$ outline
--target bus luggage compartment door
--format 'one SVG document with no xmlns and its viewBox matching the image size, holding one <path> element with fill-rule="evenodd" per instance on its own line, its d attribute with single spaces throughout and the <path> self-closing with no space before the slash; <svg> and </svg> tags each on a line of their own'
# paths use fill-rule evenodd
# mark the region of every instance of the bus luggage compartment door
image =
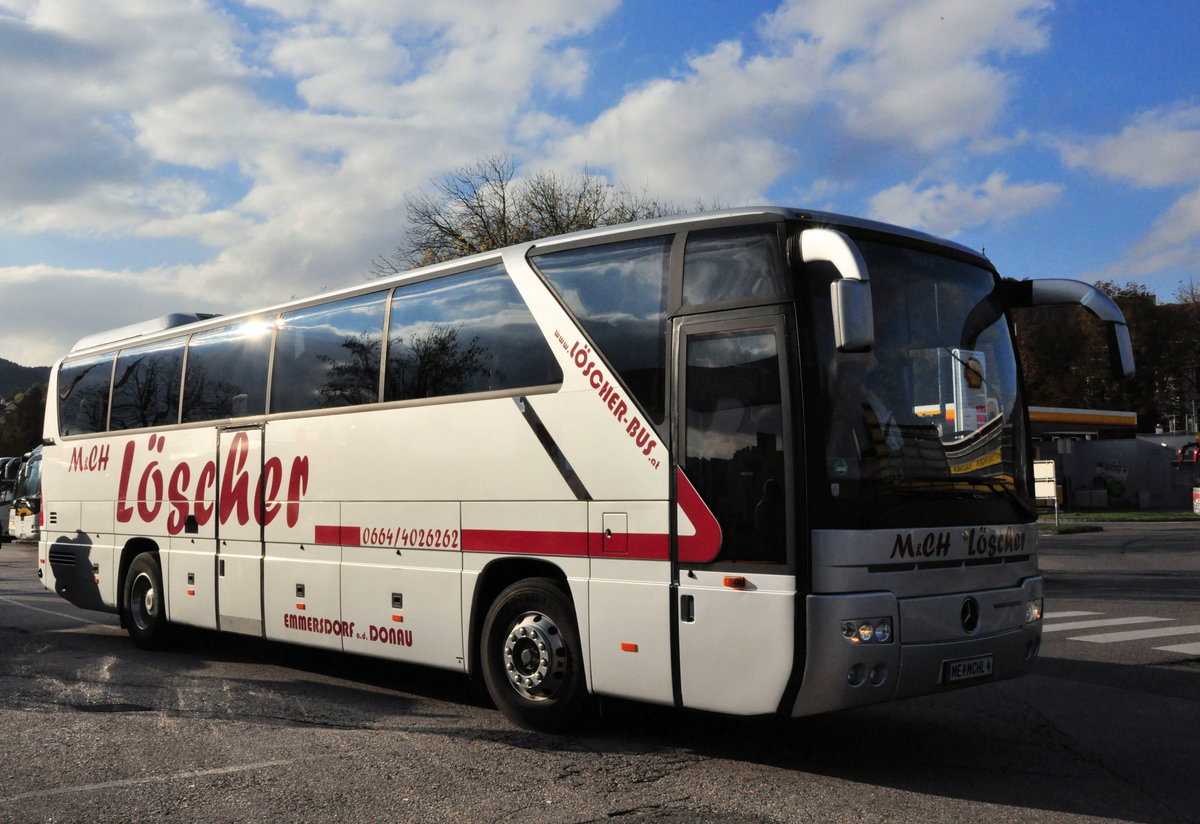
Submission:
<svg viewBox="0 0 1200 824">
<path fill-rule="evenodd" d="M 218 430 L 218 466 L 217 511 L 219 515 L 217 538 L 217 586 L 219 630 L 262 636 L 263 632 L 262 607 L 262 585 L 263 542 L 262 527 L 253 508 L 261 498 L 256 487 L 261 481 L 263 460 L 263 428 L 256 426 Z"/>
</svg>

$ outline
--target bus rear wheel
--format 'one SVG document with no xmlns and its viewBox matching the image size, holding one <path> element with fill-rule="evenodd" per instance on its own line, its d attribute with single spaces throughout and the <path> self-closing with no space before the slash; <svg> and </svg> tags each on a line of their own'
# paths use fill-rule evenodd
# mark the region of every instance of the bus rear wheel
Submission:
<svg viewBox="0 0 1200 824">
<path fill-rule="evenodd" d="M 535 578 L 518 582 L 505 589 L 492 604 L 483 623 L 481 650 L 481 670 L 489 693 L 497 707 L 513 722 L 531 729 L 547 732 L 562 732 L 576 722 L 592 702 L 586 688 L 578 631 L 571 602 L 559 586 L 548 578 Z"/>
<path fill-rule="evenodd" d="M 159 649 L 165 642 L 168 630 L 160 565 L 156 556 L 151 553 L 143 553 L 135 557 L 130 566 L 125 579 L 124 592 L 125 622 L 132 640 L 140 649 Z"/>
</svg>

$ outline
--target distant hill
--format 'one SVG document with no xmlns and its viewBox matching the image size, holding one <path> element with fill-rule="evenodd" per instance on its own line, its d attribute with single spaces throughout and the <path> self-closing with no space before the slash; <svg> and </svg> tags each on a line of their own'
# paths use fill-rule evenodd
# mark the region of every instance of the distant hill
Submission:
<svg viewBox="0 0 1200 824">
<path fill-rule="evenodd" d="M 0 357 L 0 397 L 10 399 L 15 395 L 25 391 L 35 384 L 40 383 L 45 383 L 48 379 L 50 367 L 24 367 Z"/>
</svg>

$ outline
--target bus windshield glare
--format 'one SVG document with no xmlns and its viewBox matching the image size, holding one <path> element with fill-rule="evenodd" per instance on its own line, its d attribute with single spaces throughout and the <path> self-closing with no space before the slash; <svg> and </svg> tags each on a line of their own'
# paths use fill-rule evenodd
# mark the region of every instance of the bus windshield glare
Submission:
<svg viewBox="0 0 1200 824">
<path fill-rule="evenodd" d="M 874 346 L 870 352 L 837 352 L 830 336 L 819 329 L 817 346 L 822 373 L 826 479 L 831 505 L 828 512 L 838 523 L 872 527 L 918 526 L 936 519 L 944 524 L 949 513 L 965 522 L 1015 523 L 1028 519 L 1024 419 L 1014 347 L 1006 317 L 997 312 L 986 329 L 975 329 L 972 312 L 996 290 L 997 276 L 982 267 L 924 251 L 858 239 L 870 276 L 875 325 Z M 829 317 L 828 279 L 816 278 L 811 291 L 817 327 Z M 944 505 L 948 497 L 958 501 L 954 507 Z"/>
</svg>

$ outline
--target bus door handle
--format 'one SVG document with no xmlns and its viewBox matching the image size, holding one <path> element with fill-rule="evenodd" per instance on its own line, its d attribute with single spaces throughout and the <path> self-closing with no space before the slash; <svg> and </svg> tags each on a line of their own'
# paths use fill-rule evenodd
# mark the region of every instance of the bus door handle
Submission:
<svg viewBox="0 0 1200 824">
<path fill-rule="evenodd" d="M 694 596 L 690 595 L 682 595 L 680 601 L 680 618 L 682 622 L 691 623 L 695 621 L 695 615 Z"/>
</svg>

